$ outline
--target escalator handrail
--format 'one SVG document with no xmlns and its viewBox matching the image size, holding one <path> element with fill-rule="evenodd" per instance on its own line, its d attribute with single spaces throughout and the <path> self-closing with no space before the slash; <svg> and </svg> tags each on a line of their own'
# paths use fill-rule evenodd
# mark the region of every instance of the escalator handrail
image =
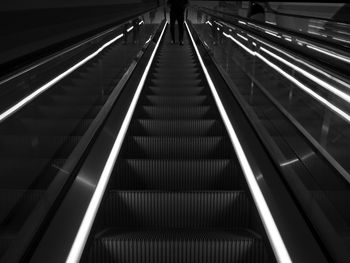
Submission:
<svg viewBox="0 0 350 263">
<path fill-rule="evenodd" d="M 279 31 L 285 34 L 293 35 L 297 37 L 306 39 L 306 40 L 314 42 L 319 45 L 324 45 L 324 41 L 327 41 L 328 46 L 335 50 L 338 50 L 342 52 L 349 52 L 347 47 L 345 47 L 338 45 L 333 42 L 328 41 L 324 38 L 321 39 L 316 37 L 311 36 L 307 34 L 302 33 L 277 26 L 277 25 L 265 23 L 257 20 L 246 17 L 244 17 L 230 13 L 218 10 L 213 10 L 209 8 L 206 8 L 198 6 L 197 7 L 199 9 L 203 11 L 211 12 L 220 13 L 224 15 L 230 16 L 234 19 L 257 24 L 260 26 L 263 26 L 268 28 L 272 30 Z M 195 5 L 191 7 L 196 7 Z M 295 15 L 290 15 L 293 16 Z M 334 21 L 329 21 L 332 22 Z"/>
<path fill-rule="evenodd" d="M 350 183 L 350 175 L 337 161 L 320 146 L 304 129 L 302 129 L 300 125 L 296 125 L 297 122 L 295 121 L 293 117 L 290 116 L 290 114 L 286 114 L 285 111 L 282 111 L 285 116 L 292 121 L 292 122 L 308 140 L 317 150 L 332 166 L 339 174 L 341 176 Z M 344 112 L 344 116 L 340 115 L 339 116 L 339 117 L 344 118 L 345 121 L 349 121 L 349 115 L 345 113 Z M 342 78 L 338 76 L 334 76 L 341 80 L 342 80 Z M 230 25 L 230 22 L 226 24 Z M 339 113 L 335 112 L 337 113 L 335 114 L 341 114 Z M 247 49 L 246 47 L 243 48 Z M 330 106 L 335 106 L 333 105 L 332 105 Z"/>
<path fill-rule="evenodd" d="M 246 26 L 250 24 L 258 25 L 259 27 L 263 27 L 269 30 L 294 37 L 303 42 L 305 42 L 314 46 L 322 48 L 339 55 L 344 56 L 350 59 L 350 53 L 348 48 L 336 45 L 332 42 L 328 42 L 325 44 L 326 39 L 317 39 L 301 33 L 281 28 L 274 25 L 263 23 L 249 18 L 245 18 L 235 15 L 196 6 L 191 7 L 211 16 L 231 24 L 240 29 L 259 36 L 287 49 L 299 54 L 302 54 L 310 60 L 312 60 L 314 64 L 318 64 L 325 68 L 334 74 L 336 74 L 344 78 L 349 75 L 349 66 L 345 63 L 339 62 L 339 60 L 324 53 L 317 52 L 311 49 L 302 48 L 298 45 L 292 44 L 275 37 L 263 33 L 255 28 Z M 221 13 L 228 15 L 234 19 L 234 21 L 217 15 L 217 13 Z M 243 22 L 246 25 L 242 25 L 239 21 Z"/>
<path fill-rule="evenodd" d="M 327 18 L 314 16 L 310 16 L 295 14 L 286 13 L 279 11 L 278 11 L 271 7 L 269 2 L 267 2 L 267 5 L 268 11 L 277 15 L 293 17 L 305 19 L 311 19 L 325 21 L 329 22 L 338 23 L 344 24 L 350 26 L 350 23 L 347 21 L 338 20 Z"/>
<path fill-rule="evenodd" d="M 254 127 L 256 127 L 257 132 L 266 146 L 266 148 L 273 158 L 274 159 L 278 160 L 282 160 L 280 150 L 274 144 L 260 123 L 257 118 L 254 112 L 247 106 L 243 100 L 240 96 L 239 92 L 234 88 L 232 88 L 232 94 L 233 92 L 237 98 L 238 96 L 240 103 L 247 113 L 248 116 L 255 116 L 251 122 Z M 333 167 L 339 176 L 343 176 L 345 179 L 350 178 L 349 175 L 345 176 L 343 172 L 334 165 L 320 148 L 316 146 L 314 140 L 310 140 L 310 136 L 308 136 L 303 131 L 300 125 L 297 125 L 295 120 L 288 114 L 278 106 L 278 102 L 270 98 L 272 97 L 267 96 L 274 106 L 295 126 L 306 139 L 310 141 L 310 145 L 315 151 L 319 152 L 321 156 L 325 158 Z M 327 247 L 333 246 L 337 251 L 340 256 L 344 258 L 344 254 L 340 252 L 339 248 L 335 245 L 330 242 L 326 243 Z M 290 168 L 287 172 L 280 170 L 281 173 L 289 174 L 287 175 L 292 178 L 291 174 L 295 175 L 295 171 Z M 231 87 L 235 87 L 229 75 L 224 78 L 227 79 L 226 82 L 231 84 Z M 225 74 L 225 71 L 223 69 L 219 70 L 221 74 Z M 312 229 L 313 228 L 312 223 L 308 221 Z M 311 199 L 306 199 L 305 203 L 307 203 Z M 253 79 L 252 75 L 248 74 L 251 79 Z M 281 167 L 280 166 L 277 161 L 277 167 Z M 260 85 L 258 82 L 257 85 L 260 89 Z M 318 211 L 318 208 L 315 207 L 314 209 Z M 316 238 L 318 235 L 315 231 Z M 216 64 L 219 69 L 221 67 Z M 286 183 L 288 186 L 288 179 Z M 322 241 L 319 241 L 321 245 Z"/>
<path fill-rule="evenodd" d="M 122 28 L 126 21 L 122 21 L 121 23 L 108 29 L 104 30 L 100 33 L 96 34 L 95 35 L 81 41 L 55 53 L 37 61 L 21 69 L 14 73 L 11 73 L 7 76 L 1 76 L 0 81 L 0 86 L 20 76 L 48 63 L 73 51 L 89 43 L 107 35 L 112 32 L 118 30 Z M 143 11 L 133 16 L 128 18 L 128 21 L 138 17 L 142 14 L 156 9 L 159 7 L 153 7 L 153 8 Z"/>
<path fill-rule="evenodd" d="M 216 86 L 216 91 L 227 114 L 228 119 L 224 118 L 225 126 L 231 125 L 233 127 L 252 170 L 254 178 L 250 179 L 258 183 L 259 191 L 261 191 L 267 203 L 274 220 L 283 239 L 281 243 L 276 232 L 276 228 L 272 227 L 268 229 L 271 225 L 263 224 L 266 231 L 271 231 L 272 235 L 276 235 L 274 241 L 269 238 L 278 262 L 288 262 L 291 258 L 293 262 L 310 262 L 310 258 L 317 258 L 316 262 L 326 262 L 323 254 L 305 222 L 283 182 L 279 177 L 279 173 L 260 139 L 259 135 L 256 131 L 252 121 L 246 111 L 246 107 L 242 105 L 239 97 L 237 98 L 227 77 L 225 77 L 208 48 L 203 42 L 197 45 L 201 48 L 200 52 L 208 68 L 210 78 L 218 79 L 219 85 Z M 291 232 L 290 227 L 290 222 L 294 222 L 297 226 Z M 265 216 L 260 213 L 266 213 L 263 208 L 259 213 L 263 223 Z M 204 41 L 196 34 L 196 43 Z M 283 241 L 287 248 L 287 253 L 285 253 L 282 243 Z M 257 198 L 256 191 L 251 191 L 253 197 Z M 257 207 L 259 206 L 259 201 L 254 200 Z M 308 243 L 301 246 L 301 240 Z M 231 131 L 228 130 L 231 137 Z M 192 26 L 195 35 L 195 30 Z"/>
</svg>

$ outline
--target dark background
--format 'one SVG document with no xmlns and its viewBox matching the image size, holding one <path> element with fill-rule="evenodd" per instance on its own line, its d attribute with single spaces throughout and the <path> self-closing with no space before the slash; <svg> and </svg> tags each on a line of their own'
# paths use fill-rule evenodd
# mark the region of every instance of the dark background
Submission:
<svg viewBox="0 0 350 263">
<path fill-rule="evenodd" d="M 0 77 L 8 73 L 27 64 L 36 59 L 39 59 L 74 43 L 105 28 L 120 23 L 137 14 L 145 11 L 157 6 L 157 0 L 29 0 L 25 1 L 21 0 L 0 0 Z"/>
</svg>

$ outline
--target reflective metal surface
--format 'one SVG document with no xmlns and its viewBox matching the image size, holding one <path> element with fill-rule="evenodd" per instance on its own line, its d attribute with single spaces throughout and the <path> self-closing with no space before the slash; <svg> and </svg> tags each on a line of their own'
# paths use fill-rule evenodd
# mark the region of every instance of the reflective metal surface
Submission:
<svg viewBox="0 0 350 263">
<path fill-rule="evenodd" d="M 193 9 L 188 12 L 188 17 L 205 45 L 220 67 L 231 79 L 235 89 L 254 114 L 271 139 L 270 151 L 274 152 L 283 175 L 308 218 L 333 259 L 344 262 L 349 259 L 347 231 L 350 223 L 348 205 L 350 201 L 349 194 L 350 169 L 348 156 L 350 110 L 349 105 L 349 79 L 308 60 L 307 58 L 289 50 L 283 43 L 292 42 L 299 45 L 294 35 L 285 36 L 280 32 L 263 29 L 268 37 L 264 38 L 245 29 L 247 22 L 233 20 L 231 24 L 198 9 Z M 303 43 L 306 48 L 313 48 L 322 53 L 322 48 Z M 343 63 L 347 63 L 347 57 L 336 57 Z M 275 38 L 279 41 L 270 41 L 270 37 Z"/>
</svg>

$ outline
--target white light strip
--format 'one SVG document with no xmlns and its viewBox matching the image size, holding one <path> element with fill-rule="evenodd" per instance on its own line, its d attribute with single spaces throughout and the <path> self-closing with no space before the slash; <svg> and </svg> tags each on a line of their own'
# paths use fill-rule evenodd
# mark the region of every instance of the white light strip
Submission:
<svg viewBox="0 0 350 263">
<path fill-rule="evenodd" d="M 265 23 L 273 25 L 277 25 L 276 22 L 270 21 L 265 21 Z"/>
<path fill-rule="evenodd" d="M 287 56 L 295 61 L 296 61 L 319 73 L 344 86 L 349 89 L 350 89 L 350 85 L 344 81 L 325 72 L 326 71 L 321 70 L 302 60 L 297 58 L 294 56 L 284 51 L 283 51 L 275 46 L 271 45 L 260 39 L 254 36 L 248 34 L 248 35 L 257 41 L 264 44 L 269 47 Z M 297 40 L 299 45 L 303 45 L 304 42 Z"/>
<path fill-rule="evenodd" d="M 208 25 L 212 26 L 212 23 L 209 21 L 207 21 L 206 24 L 210 24 Z"/>
<path fill-rule="evenodd" d="M 63 55 L 84 45 L 87 43 L 92 41 L 98 38 L 111 32 L 116 30 L 116 27 L 113 28 L 97 35 L 91 38 L 90 38 L 83 42 L 58 54 L 55 55 L 47 59 L 24 70 L 5 79 L 0 81 L 0 85 L 1 85 L 7 82 L 36 68 L 50 61 L 54 60 L 54 59 Z"/>
<path fill-rule="evenodd" d="M 264 32 L 275 37 L 280 38 L 282 37 L 273 32 L 266 30 Z"/>
<path fill-rule="evenodd" d="M 347 121 L 350 122 L 350 116 L 346 113 L 331 103 L 329 101 L 318 94 L 299 81 L 291 75 L 283 70 L 279 67 L 271 62 L 260 54 L 258 53 L 255 55 L 258 57 L 271 67 L 281 74 L 283 76 L 288 79 L 295 84 L 300 88 L 320 102 L 339 115 Z"/>
<path fill-rule="evenodd" d="M 119 35 L 102 46 L 96 51 L 88 56 L 84 59 L 74 65 L 67 70 L 48 82 L 20 101 L 2 113 L 0 115 L 0 122 L 4 120 L 21 108 L 51 87 L 65 77 L 90 60 L 96 56 L 106 48 L 122 37 L 123 37 L 123 34 Z"/>
<path fill-rule="evenodd" d="M 134 26 L 132 26 L 128 28 L 127 31 L 127 32 L 131 32 L 129 31 L 133 30 Z"/>
<path fill-rule="evenodd" d="M 223 27 L 223 25 L 216 21 L 213 22 L 215 23 L 221 27 Z"/>
<path fill-rule="evenodd" d="M 333 39 L 339 41 L 344 42 L 349 44 L 350 42 L 350 40 L 349 40 L 342 38 L 336 37 L 332 37 Z"/>
<path fill-rule="evenodd" d="M 321 79 L 320 79 L 306 71 L 299 67 L 280 57 L 268 50 L 263 47 L 260 48 L 260 49 L 271 56 L 283 63 L 291 68 L 295 70 L 314 82 L 331 92 L 344 100 L 349 103 L 350 101 L 350 96 L 347 94 L 329 84 Z"/>
<path fill-rule="evenodd" d="M 265 228 L 275 254 L 277 261 L 281 263 L 287 263 L 292 262 L 278 229 L 271 213 L 265 199 L 257 182 L 254 174 L 246 156 L 235 131 L 227 115 L 227 114 L 208 72 L 206 68 L 186 22 L 185 22 L 189 35 L 206 78 L 215 100 L 232 142 L 246 179 L 251 192 Z"/>
<path fill-rule="evenodd" d="M 335 58 L 343 61 L 347 63 L 350 63 L 350 61 L 349 57 L 344 56 L 326 49 L 312 45 L 308 44 L 307 47 L 311 49 L 315 50 L 319 52 Z"/>
<path fill-rule="evenodd" d="M 254 56 L 256 56 L 262 60 L 268 65 L 295 84 L 300 88 L 317 100 L 319 101 L 333 111 L 343 118 L 347 121 L 350 122 L 350 115 L 349 115 L 337 107 L 305 85 L 289 74 L 276 65 L 271 62 L 263 56 L 260 54 L 251 50 L 245 46 L 240 42 L 232 36 L 225 33 L 224 34 L 224 35 L 232 40 L 245 50 L 250 54 Z"/>
<path fill-rule="evenodd" d="M 238 36 L 246 41 L 248 41 L 248 38 L 247 38 L 242 35 L 238 33 L 237 32 L 237 36 Z"/>
<path fill-rule="evenodd" d="M 145 22 L 143 21 L 141 21 L 140 20 L 139 25 L 141 25 Z"/>
<path fill-rule="evenodd" d="M 233 37 L 234 36 L 228 34 L 224 32 L 223 35 L 228 38 L 229 38 L 245 50 L 252 55 L 255 56 L 255 52 L 254 52 L 248 48 L 239 41 Z"/>
<path fill-rule="evenodd" d="M 239 21 L 241 20 L 237 21 L 241 24 L 242 24 L 246 25 L 247 23 L 243 21 Z"/>
<path fill-rule="evenodd" d="M 320 29 L 324 30 L 324 27 L 316 25 L 309 24 L 309 27 L 313 28 Z"/>
<path fill-rule="evenodd" d="M 82 254 L 86 242 L 88 237 L 102 199 L 104 194 L 111 174 L 120 149 L 125 135 L 130 122 L 139 97 L 144 84 L 150 69 L 153 60 L 161 40 L 167 24 L 166 22 L 158 40 L 148 63 L 142 76 L 130 105 L 119 132 L 113 146 L 106 163 L 88 207 L 81 224 L 78 232 L 76 236 L 67 259 L 65 263 L 78 263 Z"/>
</svg>

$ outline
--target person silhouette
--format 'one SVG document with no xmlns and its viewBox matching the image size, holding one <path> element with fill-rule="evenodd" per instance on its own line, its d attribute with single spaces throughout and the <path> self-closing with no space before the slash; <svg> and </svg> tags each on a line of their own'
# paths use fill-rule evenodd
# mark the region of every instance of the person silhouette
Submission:
<svg viewBox="0 0 350 263">
<path fill-rule="evenodd" d="M 179 38 L 179 44 L 182 45 L 184 44 L 183 40 L 184 34 L 184 13 L 186 8 L 188 4 L 188 0 L 168 0 L 168 5 L 170 5 L 170 28 L 172 40 L 172 42 L 170 43 L 174 44 L 175 42 L 175 24 L 176 20 L 178 22 Z"/>
</svg>

